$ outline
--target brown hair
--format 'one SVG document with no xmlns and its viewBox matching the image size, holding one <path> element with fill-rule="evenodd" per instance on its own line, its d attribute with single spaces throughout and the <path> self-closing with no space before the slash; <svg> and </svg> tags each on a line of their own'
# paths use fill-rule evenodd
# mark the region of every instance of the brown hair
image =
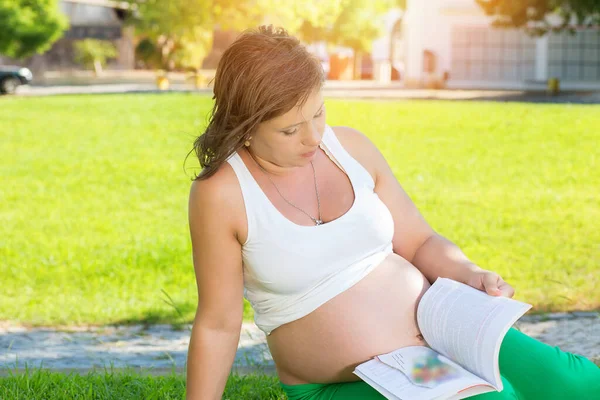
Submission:
<svg viewBox="0 0 600 400">
<path fill-rule="evenodd" d="M 229 156 L 242 147 L 244 143 L 254 132 L 260 123 L 284 114 L 296 106 L 302 106 L 313 91 L 322 88 L 325 78 L 322 66 L 318 58 L 310 53 L 297 38 L 289 35 L 285 29 L 262 25 L 242 32 L 223 54 L 218 64 L 214 81 L 213 97 L 215 101 L 205 132 L 195 140 L 193 149 L 199 160 L 202 170 L 194 179 L 205 179 L 213 175 Z"/>
</svg>

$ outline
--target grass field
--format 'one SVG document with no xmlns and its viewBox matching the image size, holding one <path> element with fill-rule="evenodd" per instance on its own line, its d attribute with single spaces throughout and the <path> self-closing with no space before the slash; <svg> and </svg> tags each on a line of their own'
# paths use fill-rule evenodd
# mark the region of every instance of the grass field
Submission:
<svg viewBox="0 0 600 400">
<path fill-rule="evenodd" d="M 157 377 L 135 373 L 114 373 L 109 370 L 103 373 L 96 372 L 85 375 L 71 374 L 67 375 L 43 370 L 30 370 L 25 373 L 8 377 L 0 377 L 0 398 L 15 400 L 59 400 L 68 399 L 95 400 L 136 400 L 140 399 L 151 400 L 169 400 L 185 398 L 185 376 L 174 373 L 170 375 Z M 222 397 L 223 400 L 284 400 L 288 398 L 279 385 L 276 377 L 255 374 L 244 376 L 230 375 Z M 600 367 L 600 359 L 595 362 Z"/>
<path fill-rule="evenodd" d="M 0 319 L 29 324 L 177 323 L 192 321 L 195 310 L 196 292 L 187 222 L 187 199 L 191 176 L 197 163 L 191 155 L 185 172 L 182 164 L 211 107 L 211 99 L 205 96 L 169 94 L 165 95 L 108 95 L 31 98 L 4 98 L 0 103 L 0 177 L 0 275 L 2 279 Z M 327 100 L 328 124 L 353 126 L 368 135 L 381 148 L 401 183 L 433 227 L 460 246 L 479 266 L 499 272 L 516 290 L 515 298 L 532 303 L 536 311 L 587 310 L 600 308 L 600 241 L 599 106 L 472 102 Z M 246 303 L 245 319 L 251 319 L 253 314 Z"/>
<path fill-rule="evenodd" d="M 146 374 L 107 371 L 90 373 L 86 375 L 56 373 L 45 370 L 30 370 L 25 373 L 9 377 L 0 377 L 0 399 L 15 400 L 62 400 L 66 399 L 105 400 L 113 399 L 124 400 L 164 400 L 185 399 L 185 377 L 180 374 L 173 373 L 166 376 L 153 376 Z M 288 398 L 279 386 L 277 377 L 253 374 L 245 376 L 231 375 L 228 380 L 222 398 L 224 400 L 283 400 Z"/>
</svg>

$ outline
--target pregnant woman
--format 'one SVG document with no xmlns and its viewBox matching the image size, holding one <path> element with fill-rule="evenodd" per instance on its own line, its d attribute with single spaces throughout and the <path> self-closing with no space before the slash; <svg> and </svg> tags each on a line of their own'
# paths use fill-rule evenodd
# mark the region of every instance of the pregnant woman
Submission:
<svg viewBox="0 0 600 400">
<path fill-rule="evenodd" d="M 281 386 L 290 399 L 384 399 L 377 391 L 351 373 L 357 365 L 375 356 L 410 345 L 425 345 L 416 321 L 416 309 L 421 296 L 439 276 L 454 279 L 494 296 L 513 297 L 514 289 L 497 274 L 474 265 L 455 244 L 436 233 L 426 222 L 396 179 L 382 154 L 366 136 L 351 127 L 329 127 L 322 92 L 324 78 L 321 63 L 283 29 L 263 26 L 243 33 L 225 52 L 219 62 L 214 83 L 214 105 L 206 131 L 195 141 L 194 148 L 203 169 L 191 185 L 189 215 L 194 265 L 198 288 L 198 307 L 192 330 L 187 363 L 187 399 L 220 399 L 234 359 L 241 330 L 244 295 L 253 307 L 256 325 L 265 332 Z M 600 370 L 586 358 L 548 346 L 511 328 L 503 341 L 499 361 L 505 390 L 475 396 L 481 399 L 600 399 Z"/>
</svg>

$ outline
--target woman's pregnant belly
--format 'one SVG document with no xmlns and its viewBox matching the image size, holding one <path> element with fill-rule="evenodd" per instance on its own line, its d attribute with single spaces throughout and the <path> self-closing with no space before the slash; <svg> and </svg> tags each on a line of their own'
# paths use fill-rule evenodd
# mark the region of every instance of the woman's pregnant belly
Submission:
<svg viewBox="0 0 600 400">
<path fill-rule="evenodd" d="M 392 253 L 372 271 L 355 285 L 330 300 L 306 316 L 277 328 L 266 338 L 275 363 L 279 379 L 285 384 L 324 383 L 354 381 L 361 380 L 351 372 L 359 364 L 372 358 L 373 356 L 411 345 L 426 345 L 420 335 L 416 320 L 416 308 L 421 297 L 430 286 L 424 275 L 414 266 L 399 255 Z"/>
</svg>

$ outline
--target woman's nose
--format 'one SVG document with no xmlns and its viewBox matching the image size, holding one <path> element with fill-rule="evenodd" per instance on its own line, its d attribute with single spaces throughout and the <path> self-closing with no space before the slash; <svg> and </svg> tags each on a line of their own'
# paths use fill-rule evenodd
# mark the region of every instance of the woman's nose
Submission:
<svg viewBox="0 0 600 400">
<path fill-rule="evenodd" d="M 320 144 L 321 140 L 321 134 L 317 127 L 313 124 L 309 124 L 308 132 L 307 133 L 304 139 L 304 144 L 308 146 L 316 146 Z"/>
</svg>

